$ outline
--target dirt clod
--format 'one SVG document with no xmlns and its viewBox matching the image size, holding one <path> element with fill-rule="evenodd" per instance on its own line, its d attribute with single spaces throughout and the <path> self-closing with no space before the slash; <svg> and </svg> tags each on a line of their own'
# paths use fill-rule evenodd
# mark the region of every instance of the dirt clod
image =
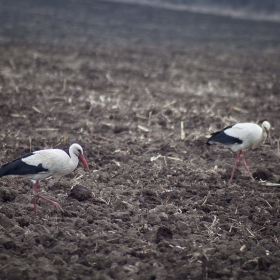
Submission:
<svg viewBox="0 0 280 280">
<path fill-rule="evenodd" d="M 69 197 L 73 198 L 79 201 L 84 201 L 90 199 L 92 196 L 92 194 L 89 189 L 83 186 L 84 185 L 77 184 L 72 188 L 70 192 Z"/>
<path fill-rule="evenodd" d="M 165 227 L 159 227 L 157 230 L 156 234 L 156 238 L 155 240 L 156 244 L 163 240 L 171 240 L 173 238 L 173 234 L 171 230 L 169 228 Z"/>
</svg>

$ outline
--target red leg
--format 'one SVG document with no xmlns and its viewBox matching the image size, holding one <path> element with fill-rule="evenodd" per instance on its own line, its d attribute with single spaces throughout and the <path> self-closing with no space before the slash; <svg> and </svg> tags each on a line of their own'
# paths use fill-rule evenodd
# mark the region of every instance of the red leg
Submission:
<svg viewBox="0 0 280 280">
<path fill-rule="evenodd" d="M 241 154 L 242 156 L 242 151 L 240 151 L 237 156 L 237 158 L 236 158 L 234 167 L 232 171 L 231 177 L 229 181 L 230 183 L 233 178 L 235 171 L 236 168 L 239 161 Z"/>
<path fill-rule="evenodd" d="M 246 163 L 245 159 L 245 155 L 244 151 L 242 151 L 243 155 L 242 161 L 244 165 L 246 170 L 249 174 L 252 180 L 254 181 L 255 180 L 252 175 L 252 174 L 249 169 Z"/>
<path fill-rule="evenodd" d="M 36 183 L 35 183 L 31 192 L 33 195 L 34 212 L 35 217 L 37 214 L 36 199 L 37 190 L 39 182 L 40 181 L 36 181 Z"/>
<path fill-rule="evenodd" d="M 60 204 L 45 197 L 37 193 L 37 192 L 39 181 L 36 181 L 36 182 L 33 187 L 32 192 L 34 199 L 33 197 L 34 209 L 34 213 L 35 217 L 37 215 L 37 211 L 36 202 L 37 198 L 40 198 L 50 203 L 55 206 L 57 210 L 62 211 L 63 211 L 62 206 L 61 208 Z"/>
</svg>

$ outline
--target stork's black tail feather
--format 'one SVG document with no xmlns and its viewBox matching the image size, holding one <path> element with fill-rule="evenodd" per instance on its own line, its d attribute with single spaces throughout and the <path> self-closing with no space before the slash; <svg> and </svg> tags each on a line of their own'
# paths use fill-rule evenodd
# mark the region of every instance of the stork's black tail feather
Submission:
<svg viewBox="0 0 280 280">
<path fill-rule="evenodd" d="M 212 140 L 214 142 L 218 142 L 214 140 L 216 140 L 216 136 L 217 136 L 223 131 L 216 131 L 218 132 L 211 133 L 211 137 L 209 138 L 205 144 L 210 145 L 211 145 Z"/>
<path fill-rule="evenodd" d="M 0 177 L 7 176 L 5 175 L 10 175 L 9 173 L 11 170 L 13 166 L 13 163 L 15 162 L 11 162 L 11 163 L 6 164 L 1 167 L 0 170 Z"/>
</svg>

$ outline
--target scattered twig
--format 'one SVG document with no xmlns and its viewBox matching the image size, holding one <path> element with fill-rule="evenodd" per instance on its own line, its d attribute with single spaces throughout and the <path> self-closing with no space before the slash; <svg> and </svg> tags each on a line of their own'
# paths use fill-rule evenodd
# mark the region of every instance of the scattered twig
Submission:
<svg viewBox="0 0 280 280">
<path fill-rule="evenodd" d="M 41 87 L 39 88 L 38 89 L 43 96 L 45 100 L 47 100 L 47 96 L 43 89 Z"/>
<path fill-rule="evenodd" d="M 113 140 L 103 137 L 99 135 L 98 137 L 103 140 L 111 142 L 113 142 Z"/>
<path fill-rule="evenodd" d="M 247 227 L 246 230 L 250 233 L 252 237 L 256 237 L 255 236 L 252 232 L 253 231 L 250 231 Z"/>
<path fill-rule="evenodd" d="M 246 249 L 246 245 L 244 244 L 243 244 L 240 249 L 241 253 L 242 252 Z"/>
<path fill-rule="evenodd" d="M 219 222 L 219 218 L 218 220 L 216 215 L 214 215 L 214 218 L 212 223 L 210 227 L 212 229 L 214 229 L 218 223 Z"/>
<path fill-rule="evenodd" d="M 166 119 L 168 123 L 171 123 L 172 122 L 169 117 L 168 117 L 163 113 L 160 114 Z"/>
<path fill-rule="evenodd" d="M 16 66 L 13 59 L 11 58 L 10 57 L 9 62 L 13 70 L 16 70 Z"/>
<path fill-rule="evenodd" d="M 0 269 L 0 271 L 6 268 L 9 264 L 5 264 L 7 265 L 3 265 Z"/>
<path fill-rule="evenodd" d="M 77 180 L 81 179 L 84 175 L 81 175 L 75 178 Z"/>
<path fill-rule="evenodd" d="M 261 231 L 265 229 L 265 227 L 264 227 L 260 228 L 260 229 L 256 231 L 256 233 Z"/>
<path fill-rule="evenodd" d="M 104 200 L 102 197 L 98 197 L 97 200 L 98 200 L 105 203 L 107 205 L 111 204 L 110 203 L 110 199 L 109 197 L 108 201 Z"/>
<path fill-rule="evenodd" d="M 79 179 L 83 177 L 85 175 L 80 172 L 78 172 L 74 177 L 74 179 L 78 180 Z"/>
<path fill-rule="evenodd" d="M 42 113 L 37 107 L 33 106 L 32 107 L 33 111 L 34 110 L 38 113 L 42 114 Z"/>
<path fill-rule="evenodd" d="M 105 76 L 106 77 L 108 82 L 111 83 L 113 82 L 113 80 L 108 72 Z"/>
<path fill-rule="evenodd" d="M 10 133 L 11 132 L 10 129 L 2 139 L 1 141 L 4 141 Z"/>
<path fill-rule="evenodd" d="M 151 160 L 152 162 L 156 160 L 162 156 L 159 154 L 156 156 L 154 156 L 150 158 L 150 162 Z"/>
<path fill-rule="evenodd" d="M 60 129 L 56 128 L 37 128 L 36 131 L 57 131 Z"/>
<path fill-rule="evenodd" d="M 214 103 L 206 112 L 206 114 L 209 114 L 211 111 L 212 113 L 212 111 L 217 104 L 218 103 Z"/>
<path fill-rule="evenodd" d="M 165 109 L 169 107 L 177 102 L 175 99 L 174 101 L 173 101 L 169 103 L 168 103 L 161 108 L 164 109 Z"/>
<path fill-rule="evenodd" d="M 185 122 L 181 121 L 181 140 L 185 140 L 185 134 L 184 127 L 184 123 Z"/>
<path fill-rule="evenodd" d="M 210 229 L 207 225 L 203 225 L 208 229 L 208 233 L 211 235 L 214 235 L 214 231 Z"/>
<path fill-rule="evenodd" d="M 150 127 L 151 123 L 152 111 L 149 112 L 148 125 L 146 126 Z"/>
<path fill-rule="evenodd" d="M 211 192 L 209 191 L 203 203 L 201 204 L 204 205 L 208 202 L 207 201 L 211 194 Z"/>
<path fill-rule="evenodd" d="M 262 185 L 266 186 L 279 187 L 280 187 L 280 184 L 278 183 L 266 182 L 262 182 L 261 181 Z"/>
<path fill-rule="evenodd" d="M 64 78 L 63 83 L 62 93 L 64 93 L 66 91 L 67 83 L 67 78 Z"/>
<path fill-rule="evenodd" d="M 150 90 L 146 87 L 144 88 L 146 93 L 151 97 L 153 97 L 151 94 Z"/>
<path fill-rule="evenodd" d="M 168 156 L 167 158 L 175 161 L 184 161 L 181 159 L 176 157 L 172 157 Z"/>
<path fill-rule="evenodd" d="M 232 110 L 238 111 L 244 113 L 248 113 L 248 111 L 238 107 L 232 107 Z"/>
<path fill-rule="evenodd" d="M 58 143 L 54 145 L 53 144 L 53 148 L 56 148 L 60 146 L 61 144 L 61 142 Z"/>
<path fill-rule="evenodd" d="M 120 166 L 120 162 L 116 161 L 117 160 L 112 160 L 119 168 Z"/>
<path fill-rule="evenodd" d="M 33 138 L 29 137 L 29 144 L 30 152 L 32 151 L 31 142 L 32 144 L 32 139 Z"/>
<path fill-rule="evenodd" d="M 168 202 L 171 196 L 171 193 L 169 196 L 168 195 L 166 199 L 162 201 L 162 204 L 166 205 Z"/>
<path fill-rule="evenodd" d="M 266 200 L 265 201 L 271 209 L 272 208 L 273 208 L 270 203 Z"/>
<path fill-rule="evenodd" d="M 140 119 L 147 120 L 148 118 L 147 117 L 142 115 L 136 114 L 136 117 Z"/>
<path fill-rule="evenodd" d="M 27 116 L 23 114 L 12 113 L 11 116 L 11 117 L 18 118 L 27 118 Z"/>
<path fill-rule="evenodd" d="M 142 130 L 146 132 L 149 132 L 149 129 L 141 125 L 138 125 L 138 127 L 141 131 Z"/>
</svg>

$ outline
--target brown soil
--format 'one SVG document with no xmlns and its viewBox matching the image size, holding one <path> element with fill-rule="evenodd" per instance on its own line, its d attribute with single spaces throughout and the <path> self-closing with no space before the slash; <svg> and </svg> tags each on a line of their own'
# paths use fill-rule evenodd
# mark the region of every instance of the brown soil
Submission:
<svg viewBox="0 0 280 280">
<path fill-rule="evenodd" d="M 67 149 L 71 143 L 78 142 L 83 146 L 90 168 L 89 173 L 79 167 L 71 175 L 40 182 L 40 192 L 60 203 L 65 211 L 60 213 L 43 201 L 38 200 L 38 216 L 34 218 L 32 200 L 29 191 L 33 183 L 22 178 L 2 177 L 0 185 L 0 279 L 261 279 L 278 279 L 280 272 L 280 235 L 280 188 L 279 154 L 280 120 L 279 78 L 280 66 L 279 38 L 271 30 L 271 23 L 264 24 L 260 32 L 267 33 L 267 41 L 258 33 L 243 41 L 262 42 L 250 48 L 232 48 L 234 41 L 239 46 L 239 37 L 234 37 L 235 22 L 222 18 L 226 23 L 223 36 L 229 35 L 228 47 L 209 37 L 202 45 L 198 39 L 193 46 L 179 40 L 174 43 L 168 22 L 177 30 L 183 17 L 181 13 L 141 7 L 121 5 L 124 12 L 116 15 L 120 23 L 127 16 L 133 36 L 132 42 L 121 32 L 123 25 L 116 29 L 119 33 L 105 35 L 101 32 L 104 22 L 97 28 L 94 24 L 90 30 L 99 38 L 84 44 L 69 39 L 59 43 L 47 33 L 38 34 L 38 41 L 30 35 L 33 25 L 23 19 L 26 37 L 22 34 L 4 33 L 11 28 L 11 14 L 28 9 L 33 16 L 41 12 L 19 4 L 18 8 L 6 8 L 6 20 L 2 18 L 0 52 L 0 143 L 0 163 L 4 164 L 30 151 L 53 147 Z M 249 121 L 258 122 L 265 119 L 271 121 L 273 145 L 265 144 L 256 150 L 246 152 L 248 166 L 258 180 L 252 182 L 241 164 L 231 185 L 227 184 L 236 154 L 216 146 L 206 147 L 206 135 L 231 123 Z M 130 20 L 131 12 L 140 12 L 146 9 L 165 19 L 162 23 L 151 16 L 141 32 L 139 23 Z M 116 5 L 96 3 L 96 7 L 105 14 Z M 163 29 L 160 43 L 147 31 Z M 246 31 L 251 22 L 237 21 Z M 101 44 L 106 36 L 109 44 Z M 70 30 L 65 28 L 65 39 Z"/>
</svg>

